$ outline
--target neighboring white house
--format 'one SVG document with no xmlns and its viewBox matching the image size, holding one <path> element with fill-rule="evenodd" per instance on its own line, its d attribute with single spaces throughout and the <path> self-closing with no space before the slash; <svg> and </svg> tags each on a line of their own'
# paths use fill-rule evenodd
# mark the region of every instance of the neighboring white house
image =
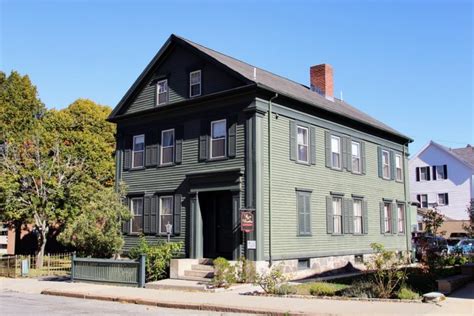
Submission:
<svg viewBox="0 0 474 316">
<path fill-rule="evenodd" d="M 474 199 L 474 149 L 471 145 L 461 148 L 451 149 L 431 141 L 409 160 L 409 166 L 410 196 L 413 201 L 418 201 L 421 208 L 431 208 L 436 206 L 439 211 L 449 219 L 458 220 L 463 220 L 468 219 L 466 209 L 472 199 Z"/>
</svg>

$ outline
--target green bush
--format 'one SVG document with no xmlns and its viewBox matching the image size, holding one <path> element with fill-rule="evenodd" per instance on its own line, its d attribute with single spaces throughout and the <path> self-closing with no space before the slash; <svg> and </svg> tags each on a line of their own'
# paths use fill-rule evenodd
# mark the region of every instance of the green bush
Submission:
<svg viewBox="0 0 474 316">
<path fill-rule="evenodd" d="M 346 288 L 341 291 L 341 295 L 349 297 L 368 298 L 374 298 L 378 297 L 377 292 L 375 288 L 373 283 L 368 281 L 359 280 L 359 281 L 354 282 L 351 286 Z"/>
<path fill-rule="evenodd" d="M 263 289 L 265 293 L 270 294 L 278 294 L 278 290 L 282 285 L 287 283 L 288 279 L 283 272 L 283 264 L 278 265 L 273 267 L 267 272 L 262 274 L 257 274 L 256 279 L 256 283 Z"/>
<path fill-rule="evenodd" d="M 230 264 L 228 260 L 222 257 L 219 257 L 213 260 L 214 270 L 214 276 L 211 282 L 212 285 L 216 287 L 223 287 L 228 288 L 232 284 L 236 282 L 236 271 L 235 267 Z"/>
<path fill-rule="evenodd" d="M 239 260 L 237 267 L 237 279 L 239 283 L 254 283 L 256 280 L 256 273 L 255 262 L 247 260 L 245 257 L 241 257 Z"/>
<path fill-rule="evenodd" d="M 314 282 L 316 283 L 312 283 L 309 289 L 309 293 L 314 296 L 334 296 L 341 289 L 339 288 L 333 284 L 324 282 Z"/>
<path fill-rule="evenodd" d="M 295 294 L 297 293 L 297 289 L 293 286 L 288 284 L 289 283 L 283 283 L 276 289 L 276 293 L 274 294 L 281 295 L 290 295 Z"/>
<path fill-rule="evenodd" d="M 464 264 L 468 263 L 469 259 L 464 256 L 458 256 L 456 259 L 456 264 L 464 265 Z"/>
<path fill-rule="evenodd" d="M 420 299 L 420 295 L 412 290 L 404 286 L 402 287 L 401 287 L 397 294 L 397 296 L 399 299 L 406 300 L 416 300 Z"/>
<path fill-rule="evenodd" d="M 177 243 L 173 242 L 167 243 L 161 242 L 154 245 L 150 245 L 145 238 L 141 235 L 139 243 L 137 246 L 131 249 L 128 255 L 131 259 L 138 259 L 141 253 L 146 255 L 146 281 L 154 281 L 167 278 L 169 274 L 169 270 L 170 260 L 178 255 L 182 247 L 182 243 Z"/>
</svg>

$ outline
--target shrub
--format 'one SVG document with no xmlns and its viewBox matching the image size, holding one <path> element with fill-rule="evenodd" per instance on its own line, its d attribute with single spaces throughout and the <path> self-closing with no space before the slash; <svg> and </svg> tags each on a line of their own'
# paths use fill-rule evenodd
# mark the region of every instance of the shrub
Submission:
<svg viewBox="0 0 474 316">
<path fill-rule="evenodd" d="M 420 299 L 420 295 L 412 290 L 404 286 L 402 287 L 401 287 L 397 294 L 397 296 L 399 299 L 406 300 L 415 300 Z"/>
<path fill-rule="evenodd" d="M 464 256 L 458 256 L 456 259 L 456 264 L 464 265 L 464 264 L 468 263 L 469 259 Z"/>
<path fill-rule="evenodd" d="M 400 285 L 400 283 L 406 279 L 406 270 L 401 269 L 405 261 L 403 257 L 398 257 L 395 252 L 386 250 L 383 245 L 376 243 L 372 243 L 371 246 L 375 253 L 374 258 L 365 264 L 368 270 L 374 270 L 373 277 L 372 277 L 377 294 L 381 298 L 389 298 L 394 294 L 394 290 Z"/>
<path fill-rule="evenodd" d="M 367 298 L 373 298 L 377 297 L 377 292 L 375 288 L 373 283 L 368 281 L 363 281 L 362 280 L 354 282 L 350 287 L 346 287 L 348 288 L 342 290 L 341 293 L 344 296 L 350 297 Z"/>
<path fill-rule="evenodd" d="M 288 284 L 289 283 L 283 283 L 276 289 L 276 293 L 274 294 L 281 295 L 288 295 L 295 294 L 297 293 L 297 289 L 293 286 Z"/>
<path fill-rule="evenodd" d="M 154 245 L 150 245 L 145 238 L 141 235 L 139 243 L 137 246 L 131 249 L 128 255 L 131 259 L 138 259 L 141 253 L 146 255 L 146 281 L 156 281 L 168 277 L 169 271 L 170 260 L 178 255 L 182 247 L 182 243 L 177 243 L 173 242 L 167 243 L 161 242 Z"/>
<path fill-rule="evenodd" d="M 267 272 L 262 274 L 257 274 L 256 279 L 256 283 L 263 289 L 265 293 L 270 294 L 278 294 L 278 290 L 282 285 L 287 283 L 288 279 L 283 272 L 283 268 L 282 263 L 278 265 L 273 267 Z"/>
<path fill-rule="evenodd" d="M 316 282 L 312 284 L 311 285 L 309 289 L 309 293 L 314 296 L 334 296 L 339 290 L 340 289 L 333 284 L 324 282 Z"/>
<path fill-rule="evenodd" d="M 241 257 L 239 260 L 237 267 L 237 279 L 239 283 L 254 283 L 256 280 L 256 272 L 255 263 L 252 261 L 247 260 L 245 257 Z"/>
<path fill-rule="evenodd" d="M 228 260 L 222 257 L 218 257 L 213 261 L 214 269 L 214 276 L 211 282 L 212 285 L 216 287 L 223 287 L 228 288 L 231 284 L 236 282 L 236 272 L 235 267 L 230 264 Z"/>
</svg>

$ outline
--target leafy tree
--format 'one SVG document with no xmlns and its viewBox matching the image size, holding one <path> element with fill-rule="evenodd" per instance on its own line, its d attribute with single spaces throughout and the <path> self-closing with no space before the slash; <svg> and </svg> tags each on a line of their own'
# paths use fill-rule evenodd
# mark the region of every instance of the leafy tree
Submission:
<svg viewBox="0 0 474 316">
<path fill-rule="evenodd" d="M 469 206 L 467 207 L 466 212 L 468 213 L 469 219 L 469 224 L 463 224 L 463 228 L 467 233 L 469 237 L 473 238 L 474 236 L 474 199 L 472 199 Z"/>
<path fill-rule="evenodd" d="M 442 214 L 441 214 L 435 209 L 430 209 L 423 215 L 422 220 L 422 221 L 425 226 L 425 231 L 427 234 L 436 235 L 438 231 L 438 230 L 444 222 L 444 218 Z"/>
<path fill-rule="evenodd" d="M 90 196 L 81 203 L 81 212 L 71 221 L 66 222 L 65 228 L 59 235 L 58 240 L 62 243 L 73 247 L 82 255 L 88 256 L 109 258 L 118 253 L 121 249 L 123 245 L 123 239 L 121 233 L 121 229 L 122 221 L 130 219 L 131 215 L 127 207 L 123 205 L 119 194 L 116 193 L 113 188 L 105 188 L 99 191 L 91 192 Z"/>
</svg>

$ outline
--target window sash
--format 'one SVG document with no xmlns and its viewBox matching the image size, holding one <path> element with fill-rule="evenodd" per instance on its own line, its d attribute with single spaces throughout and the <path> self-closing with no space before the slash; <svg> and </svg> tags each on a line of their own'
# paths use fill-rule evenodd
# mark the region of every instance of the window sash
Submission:
<svg viewBox="0 0 474 316">
<path fill-rule="evenodd" d="M 396 165 L 396 178 L 399 182 L 400 181 L 403 179 L 402 164 L 401 157 L 400 155 L 396 155 L 395 157 Z"/>
<path fill-rule="evenodd" d="M 420 201 L 421 207 L 426 208 L 428 207 L 428 198 L 426 194 L 421 194 L 420 197 Z"/>
<path fill-rule="evenodd" d="M 211 135 L 210 150 L 211 158 L 221 158 L 226 156 L 227 136 L 227 132 L 226 127 L 227 129 L 226 119 L 222 120 L 216 121 L 211 122 Z M 222 130 L 216 130 L 221 126 Z"/>
<path fill-rule="evenodd" d="M 131 211 L 132 217 L 130 221 L 130 232 L 133 233 L 139 233 L 143 231 L 143 198 L 132 198 L 130 204 L 131 202 Z"/>
<path fill-rule="evenodd" d="M 389 203 L 385 203 L 384 206 L 384 232 L 386 233 L 390 233 L 391 231 L 391 227 L 392 223 L 391 222 L 392 220 L 391 207 Z"/>
<path fill-rule="evenodd" d="M 167 79 L 159 81 L 158 80 L 157 87 L 157 103 L 158 105 L 162 104 L 167 103 L 168 95 L 168 86 Z"/>
<path fill-rule="evenodd" d="M 144 162 L 145 154 L 144 156 L 145 142 L 145 136 L 143 134 L 139 135 L 133 136 L 132 160 L 132 168 L 142 167 L 144 166 Z"/>
<path fill-rule="evenodd" d="M 299 235 L 311 235 L 311 218 L 310 212 L 311 208 L 310 207 L 311 201 L 310 194 L 301 192 L 297 192 L 297 200 L 298 222 L 298 230 Z"/>
<path fill-rule="evenodd" d="M 382 151 L 382 155 L 383 171 L 383 176 L 385 179 L 389 179 L 390 177 L 390 156 L 388 151 Z"/>
<path fill-rule="evenodd" d="M 190 72 L 190 97 L 200 96 L 201 94 L 201 70 L 197 70 L 197 71 Z"/>
<path fill-rule="evenodd" d="M 420 167 L 420 181 L 427 181 L 428 168 L 430 167 Z"/>
<path fill-rule="evenodd" d="M 442 194 L 438 194 L 438 204 L 441 206 L 445 206 L 446 204 L 446 197 L 447 193 L 440 193 Z"/>
<path fill-rule="evenodd" d="M 309 162 L 308 147 L 309 147 L 308 142 L 308 138 L 309 134 L 308 129 L 304 127 L 298 126 L 297 129 L 297 136 L 298 156 L 298 161 L 301 162 Z"/>
<path fill-rule="evenodd" d="M 160 152 L 161 158 L 160 156 L 161 165 L 170 164 L 174 162 L 174 156 L 175 136 L 174 129 L 168 129 L 170 130 L 166 130 L 162 131 L 161 138 L 161 148 Z"/>
<path fill-rule="evenodd" d="M 403 205 L 399 205 L 397 206 L 398 222 L 398 232 L 400 233 L 404 233 L 405 227 L 404 229 L 405 222 L 404 207 Z"/>
<path fill-rule="evenodd" d="M 360 200 L 355 200 L 353 201 L 353 205 L 354 215 L 353 213 L 354 219 L 354 233 L 357 234 L 361 234 L 362 232 L 362 201 Z"/>
<path fill-rule="evenodd" d="M 352 171 L 356 173 L 360 173 L 361 171 L 361 161 L 360 156 L 361 158 L 360 147 L 360 143 L 352 141 L 351 145 L 352 165 Z"/>
<path fill-rule="evenodd" d="M 342 232 L 342 199 L 334 196 L 333 201 L 333 233 L 337 234 L 341 234 Z"/>
<path fill-rule="evenodd" d="M 340 157 L 341 149 L 341 141 L 340 137 L 332 135 L 331 138 L 331 166 L 334 168 L 340 169 L 341 167 L 341 161 Z"/>
<path fill-rule="evenodd" d="M 444 170 L 444 166 L 440 165 L 442 166 L 436 166 L 437 180 L 444 180 L 445 178 Z"/>
<path fill-rule="evenodd" d="M 168 223 L 173 224 L 173 196 L 163 196 L 161 197 L 160 198 L 160 208 L 159 229 L 159 233 L 167 234 L 166 233 L 166 226 Z"/>
</svg>

